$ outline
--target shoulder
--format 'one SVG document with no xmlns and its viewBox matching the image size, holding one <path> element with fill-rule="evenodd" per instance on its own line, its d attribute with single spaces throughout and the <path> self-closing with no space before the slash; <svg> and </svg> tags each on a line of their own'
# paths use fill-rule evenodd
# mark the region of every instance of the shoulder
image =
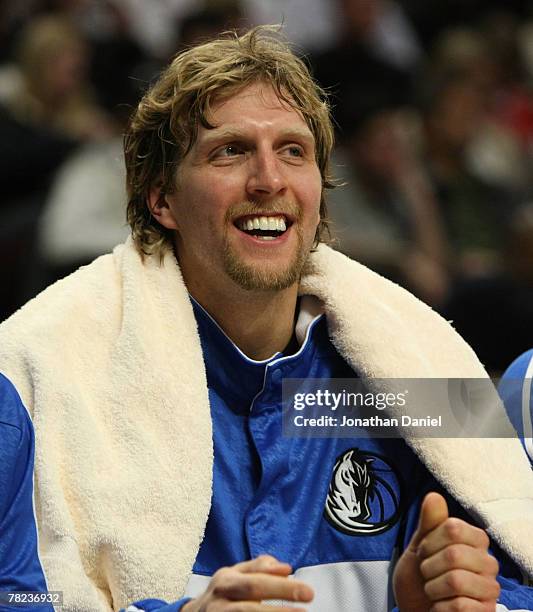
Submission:
<svg viewBox="0 0 533 612">
<path fill-rule="evenodd" d="M 533 463 L 533 387 L 532 383 L 533 373 L 533 348 L 514 360 L 504 373 L 499 385 L 498 389 L 505 406 L 508 416 L 523 442 L 526 452 Z"/>
<path fill-rule="evenodd" d="M 511 379 L 518 380 L 523 380 L 526 376 L 530 379 L 533 375 L 533 349 L 530 349 L 515 359 L 509 366 L 504 373 L 502 379 L 507 380 Z"/>
<path fill-rule="evenodd" d="M 511 363 L 504 373 L 499 384 L 499 391 L 509 414 L 521 412 L 523 402 L 531 402 L 532 389 L 531 386 L 531 379 L 533 376 L 533 348 L 521 355 Z"/>
</svg>

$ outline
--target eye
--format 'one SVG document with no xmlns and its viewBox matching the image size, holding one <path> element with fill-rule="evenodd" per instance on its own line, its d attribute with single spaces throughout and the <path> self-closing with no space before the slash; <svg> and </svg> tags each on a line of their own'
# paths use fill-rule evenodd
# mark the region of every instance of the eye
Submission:
<svg viewBox="0 0 533 612">
<path fill-rule="evenodd" d="M 243 148 L 235 144 L 227 144 L 222 147 L 218 148 L 213 154 L 213 158 L 225 158 L 234 157 L 243 153 Z"/>
<path fill-rule="evenodd" d="M 305 157 L 304 156 L 304 151 L 302 147 L 298 145 L 290 145 L 284 149 L 284 153 L 290 157 L 299 158 Z"/>
</svg>

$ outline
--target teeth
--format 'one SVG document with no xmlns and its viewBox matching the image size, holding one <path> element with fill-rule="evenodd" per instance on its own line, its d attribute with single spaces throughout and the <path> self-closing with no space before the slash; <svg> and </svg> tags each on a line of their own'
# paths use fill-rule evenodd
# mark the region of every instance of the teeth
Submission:
<svg viewBox="0 0 533 612">
<path fill-rule="evenodd" d="M 278 216 L 273 217 L 257 216 L 258 217 L 249 218 L 239 221 L 238 224 L 239 229 L 246 231 L 259 230 L 278 231 L 284 232 L 287 228 L 285 218 Z"/>
<path fill-rule="evenodd" d="M 275 237 L 273 236 L 259 236 L 257 237 L 261 240 L 275 240 Z"/>
</svg>

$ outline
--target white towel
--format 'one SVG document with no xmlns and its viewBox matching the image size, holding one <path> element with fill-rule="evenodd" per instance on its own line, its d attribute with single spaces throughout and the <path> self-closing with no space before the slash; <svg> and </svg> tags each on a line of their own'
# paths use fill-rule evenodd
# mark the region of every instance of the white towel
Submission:
<svg viewBox="0 0 533 612">
<path fill-rule="evenodd" d="M 114 251 L 49 288 L 0 326 L 0 370 L 13 382 L 31 416 L 36 431 L 35 496 L 40 552 L 50 590 L 65 591 L 65 610 L 115 610 L 148 596 L 173 601 L 181 596 L 201 542 L 211 500 L 212 434 L 203 358 L 192 307 L 175 258 L 169 252 L 160 266 L 156 258 L 141 259 L 130 239 Z M 441 317 L 404 290 L 323 245 L 310 258 L 299 292 L 318 296 L 325 308 L 332 340 L 350 364 L 365 378 L 481 378 L 487 375 L 471 350 Z M 407 439 L 424 462 L 467 509 L 476 515 L 505 550 L 533 576 L 533 542 L 529 534 L 533 519 L 533 476 L 518 440 Z"/>
</svg>

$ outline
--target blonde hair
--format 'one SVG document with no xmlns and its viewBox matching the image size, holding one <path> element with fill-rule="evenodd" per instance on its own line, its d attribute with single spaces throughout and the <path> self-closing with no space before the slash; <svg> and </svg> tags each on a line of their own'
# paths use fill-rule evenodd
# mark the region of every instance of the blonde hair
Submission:
<svg viewBox="0 0 533 612">
<path fill-rule="evenodd" d="M 287 43 L 277 35 L 279 28 L 272 26 L 257 26 L 241 36 L 234 32 L 227 33 L 216 39 L 178 54 L 156 82 L 143 97 L 131 119 L 124 138 L 124 147 L 127 176 L 127 217 L 135 244 L 141 253 L 147 255 L 157 254 L 161 257 L 172 244 L 172 232 L 159 224 L 151 215 L 147 205 L 147 196 L 156 184 L 165 192 L 173 192 L 177 166 L 193 145 L 196 139 L 199 125 L 209 129 L 213 127 L 208 120 L 211 106 L 215 100 L 232 94 L 255 82 L 265 82 L 273 87 L 280 99 L 302 114 L 315 139 L 315 155 L 322 179 L 322 193 L 320 207 L 321 220 L 314 243 L 323 242 L 328 223 L 324 190 L 334 186 L 329 173 L 329 161 L 334 140 L 333 129 L 325 93 L 313 80 L 304 62 L 294 55 Z"/>
</svg>

